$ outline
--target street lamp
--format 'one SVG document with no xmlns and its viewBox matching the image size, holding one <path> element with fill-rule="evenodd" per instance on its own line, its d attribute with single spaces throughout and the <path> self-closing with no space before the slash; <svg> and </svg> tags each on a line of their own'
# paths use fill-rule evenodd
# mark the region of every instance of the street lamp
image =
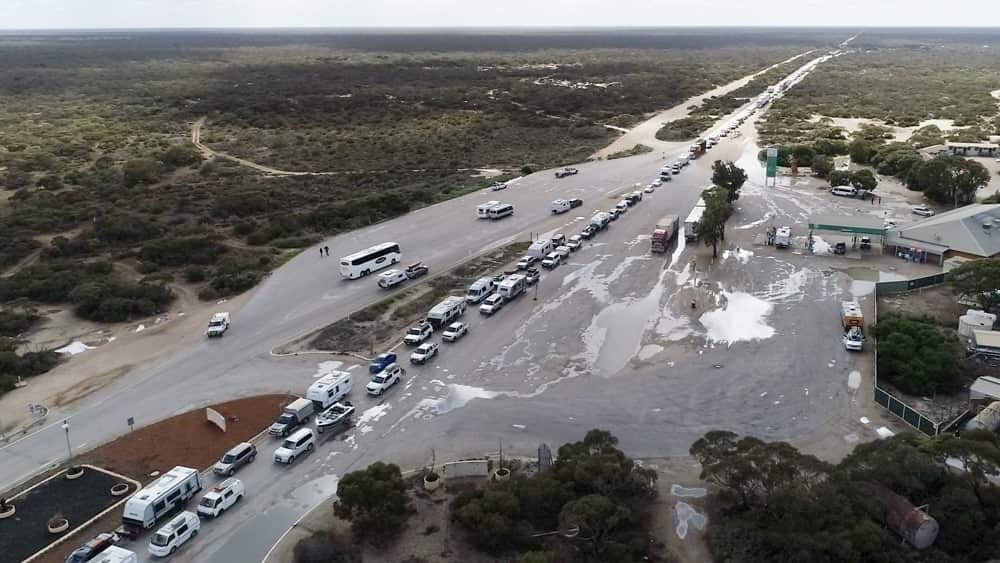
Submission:
<svg viewBox="0 0 1000 563">
<path fill-rule="evenodd" d="M 72 451 L 69 432 L 70 428 L 68 422 L 68 420 L 64 420 L 61 426 L 65 433 L 67 450 L 68 454 L 68 459 L 72 459 Z"/>
</svg>

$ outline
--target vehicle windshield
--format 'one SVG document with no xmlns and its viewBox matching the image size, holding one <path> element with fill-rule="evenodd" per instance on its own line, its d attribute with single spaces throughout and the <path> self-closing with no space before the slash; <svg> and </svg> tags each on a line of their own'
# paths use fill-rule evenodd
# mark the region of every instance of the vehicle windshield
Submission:
<svg viewBox="0 0 1000 563">
<path fill-rule="evenodd" d="M 278 418 L 277 422 L 280 423 L 286 424 L 291 423 L 294 421 L 294 417 L 292 415 L 285 413 L 287 414 L 283 414 Z"/>
<path fill-rule="evenodd" d="M 221 459 L 222 463 L 232 463 L 236 460 L 236 456 L 231 454 L 227 454 Z"/>
<path fill-rule="evenodd" d="M 219 499 L 215 499 L 206 497 L 200 501 L 199 505 L 210 508 L 214 508 L 218 502 Z"/>
<path fill-rule="evenodd" d="M 295 443 L 293 440 L 287 439 L 289 440 L 285 440 L 282 444 L 282 448 L 289 449 L 294 449 L 295 447 Z"/>
<path fill-rule="evenodd" d="M 377 384 L 381 384 L 385 382 L 386 378 L 382 376 L 376 376 L 372 378 L 372 382 Z"/>
<path fill-rule="evenodd" d="M 156 533 L 149 542 L 155 546 L 164 546 L 168 545 L 170 539 L 169 535 L 161 533 Z"/>
<path fill-rule="evenodd" d="M 224 323 L 220 320 L 211 320 L 209 324 L 210 327 L 216 327 L 224 325 L 222 324 Z"/>
<path fill-rule="evenodd" d="M 421 333 L 421 329 L 419 328 L 414 327 L 414 328 L 409 329 L 408 334 L 413 335 L 417 335 L 418 337 Z"/>
</svg>

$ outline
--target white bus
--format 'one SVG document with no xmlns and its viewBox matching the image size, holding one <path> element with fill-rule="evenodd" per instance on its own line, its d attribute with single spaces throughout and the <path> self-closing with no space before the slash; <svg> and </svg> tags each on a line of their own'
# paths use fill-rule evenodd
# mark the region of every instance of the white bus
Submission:
<svg viewBox="0 0 1000 563">
<path fill-rule="evenodd" d="M 514 211 L 514 206 L 511 204 L 502 204 L 489 208 L 488 215 L 491 220 L 499 219 L 508 216 L 513 215 Z"/>
<path fill-rule="evenodd" d="M 341 276 L 351 279 L 365 276 L 373 272 L 397 263 L 401 260 L 400 246 L 394 242 L 388 242 L 377 245 L 342 258 L 340 264 Z"/>
</svg>

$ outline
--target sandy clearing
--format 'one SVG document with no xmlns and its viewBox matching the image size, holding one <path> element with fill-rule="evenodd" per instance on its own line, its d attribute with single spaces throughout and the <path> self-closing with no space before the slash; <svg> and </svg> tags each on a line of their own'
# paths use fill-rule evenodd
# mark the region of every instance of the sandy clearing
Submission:
<svg viewBox="0 0 1000 563">
<path fill-rule="evenodd" d="M 602 158 L 613 153 L 630 149 L 637 144 L 644 144 L 652 147 L 656 150 L 668 150 L 675 147 L 687 145 L 688 141 L 680 142 L 667 142 L 656 139 L 655 135 L 665 122 L 673 121 L 688 116 L 690 112 L 689 107 L 701 105 L 705 99 L 722 95 L 743 86 L 759 75 L 785 63 L 792 62 L 815 51 L 811 50 L 799 54 L 754 73 L 701 94 L 692 97 L 664 111 L 655 114 L 636 126 L 604 148 L 593 154 L 590 158 Z"/>
<path fill-rule="evenodd" d="M 902 127 L 887 125 L 883 120 L 863 118 L 835 118 L 819 115 L 814 115 L 807 121 L 815 123 L 825 118 L 830 120 L 832 125 L 844 128 L 848 133 L 860 130 L 863 125 L 876 125 L 888 128 L 893 132 L 894 140 L 900 142 L 908 140 L 916 130 L 922 127 L 933 125 L 937 126 L 944 132 L 955 131 L 963 128 L 954 125 L 954 120 L 946 119 L 931 119 L 920 122 L 917 126 Z"/>
</svg>

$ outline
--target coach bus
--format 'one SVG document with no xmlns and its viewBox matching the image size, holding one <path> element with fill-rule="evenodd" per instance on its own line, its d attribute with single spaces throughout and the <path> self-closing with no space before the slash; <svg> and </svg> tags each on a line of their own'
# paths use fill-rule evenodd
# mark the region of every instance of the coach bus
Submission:
<svg viewBox="0 0 1000 563">
<path fill-rule="evenodd" d="M 346 278 L 353 279 L 365 276 L 373 272 L 397 263 L 401 260 L 400 246 L 395 242 L 386 242 L 352 254 L 341 259 L 340 266 L 341 275 Z"/>
</svg>

